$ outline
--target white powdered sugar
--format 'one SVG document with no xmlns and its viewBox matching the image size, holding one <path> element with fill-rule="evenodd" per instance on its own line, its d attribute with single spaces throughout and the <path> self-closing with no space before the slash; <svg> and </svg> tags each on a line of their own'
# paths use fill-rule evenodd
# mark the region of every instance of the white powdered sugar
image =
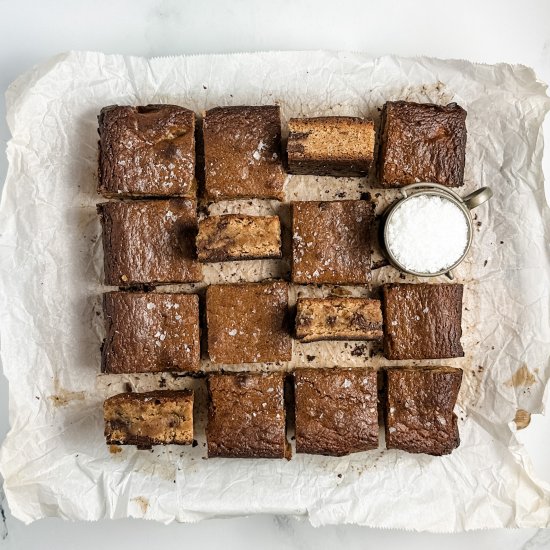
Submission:
<svg viewBox="0 0 550 550">
<path fill-rule="evenodd" d="M 175 222 L 177 221 L 177 217 L 172 211 L 168 210 L 165 215 L 165 220 Z"/>
<path fill-rule="evenodd" d="M 449 200 L 434 195 L 418 195 L 409 199 L 396 209 L 389 220 L 386 229 L 386 243 L 389 250 L 400 264 L 407 269 L 421 273 L 436 273 L 453 265 L 461 258 L 468 244 L 468 224 L 464 213 L 459 207 Z"/>
</svg>

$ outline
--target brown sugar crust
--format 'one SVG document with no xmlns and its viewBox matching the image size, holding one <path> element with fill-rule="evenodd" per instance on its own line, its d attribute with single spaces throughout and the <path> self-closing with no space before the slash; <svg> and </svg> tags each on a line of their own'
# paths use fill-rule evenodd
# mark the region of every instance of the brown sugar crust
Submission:
<svg viewBox="0 0 550 550">
<path fill-rule="evenodd" d="M 281 158 L 281 135 L 280 110 L 278 106 L 235 106 L 233 107 L 219 107 L 206 111 L 204 116 L 205 184 L 207 199 L 214 200 L 248 198 L 266 198 L 283 200 L 285 176 Z"/>
<path fill-rule="evenodd" d="M 200 367 L 199 306 L 198 296 L 193 294 L 141 292 L 111 292 L 104 294 L 103 305 L 106 330 L 106 337 L 102 351 L 102 371 L 108 373 L 130 373 L 180 371 L 197 371 Z"/>
<path fill-rule="evenodd" d="M 119 394 L 105 400 L 104 405 L 105 435 L 107 444 L 128 445 L 136 445 L 142 448 L 148 448 L 154 445 L 177 444 L 182 446 L 193 442 L 193 392 L 189 390 L 178 391 L 158 390 L 144 393 L 125 393 Z"/>
<path fill-rule="evenodd" d="M 234 260 L 245 260 L 267 258 L 281 258 L 281 228 L 279 216 L 254 216 L 238 214 L 229 214 L 220 216 L 212 216 L 200 221 L 197 239 L 197 251 L 199 260 L 205 262 L 220 262 Z"/>
<path fill-rule="evenodd" d="M 207 433 L 208 457 L 257 458 L 290 458 L 290 451 L 285 434 L 284 375 L 280 373 L 270 374 L 258 374 L 239 373 L 235 374 L 217 374 L 208 376 L 209 406 Z"/>
<path fill-rule="evenodd" d="M 292 282 L 297 283 L 360 284 L 367 284 L 371 278 L 371 227 L 373 220 L 372 202 L 360 200 L 346 200 L 342 201 L 301 201 L 292 203 Z"/>
<path fill-rule="evenodd" d="M 294 118 L 289 120 L 289 135 L 287 145 L 287 153 L 289 172 L 293 174 L 309 174 L 325 176 L 363 176 L 367 174 L 372 162 L 374 154 L 375 136 L 374 124 L 371 120 L 355 117 L 334 116 L 334 117 Z"/>
<path fill-rule="evenodd" d="M 453 411 L 462 380 L 462 369 L 447 367 L 416 367 L 391 367 L 386 370 L 386 383 L 387 393 L 385 407 L 385 431 L 386 445 L 388 449 L 399 449 L 413 453 L 424 453 L 437 456 L 451 453 L 460 443 L 457 418 Z"/>
<path fill-rule="evenodd" d="M 194 199 L 196 195 L 195 166 L 195 115 L 193 111 L 174 105 L 120 106 L 114 105 L 102 109 L 99 116 L 99 183 L 98 192 L 105 197 L 174 196 Z"/>
<path fill-rule="evenodd" d="M 382 114 L 382 135 L 379 166 L 379 176 L 381 187 L 396 187 L 419 182 L 431 182 L 452 187 L 463 185 L 467 133 L 466 126 L 466 111 L 454 102 L 446 106 L 398 101 L 385 103 Z"/>
<path fill-rule="evenodd" d="M 208 343 L 208 352 L 211 362 L 221 364 L 257 363 L 264 362 L 290 361 L 292 354 L 292 341 L 287 326 L 288 284 L 284 282 L 265 282 L 261 283 L 229 284 L 208 286 L 206 294 L 206 304 Z"/>
<path fill-rule="evenodd" d="M 384 345 L 384 356 L 390 360 L 411 359 L 436 359 L 462 357 L 464 353 L 460 340 L 462 333 L 461 327 L 463 286 L 459 284 L 390 284 L 383 287 Z"/>
<path fill-rule="evenodd" d="M 297 302 L 296 325 L 296 337 L 303 342 L 310 342 L 322 340 L 375 340 L 383 338 L 383 325 L 381 305 L 380 301 L 357 297 L 330 297 L 326 298 L 298 298 Z"/>
<path fill-rule="evenodd" d="M 303 453 L 341 456 L 378 447 L 377 379 L 376 370 L 364 368 L 341 369 L 310 368 L 297 370 L 294 374 L 295 382 L 296 416 L 296 452 Z"/>
<path fill-rule="evenodd" d="M 111 202 L 98 204 L 98 209 L 103 229 L 103 238 L 105 285 L 126 286 L 145 284 L 180 283 L 197 282 L 202 280 L 202 266 L 196 259 L 195 244 L 197 220 L 195 202 L 183 199 L 170 200 Z"/>
</svg>

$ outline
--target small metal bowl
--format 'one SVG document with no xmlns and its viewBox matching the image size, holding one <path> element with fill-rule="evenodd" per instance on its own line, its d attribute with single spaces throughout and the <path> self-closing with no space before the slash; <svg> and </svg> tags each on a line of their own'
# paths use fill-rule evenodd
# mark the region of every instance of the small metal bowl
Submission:
<svg viewBox="0 0 550 550">
<path fill-rule="evenodd" d="M 483 187 L 478 189 L 465 197 L 460 197 L 457 193 L 445 186 L 433 183 L 419 183 L 406 186 L 401 189 L 402 198 L 389 206 L 384 215 L 382 225 L 382 245 L 383 251 L 391 265 L 403 272 L 420 277 L 433 277 L 445 274 L 451 279 L 455 278 L 452 271 L 462 262 L 469 252 L 473 238 L 473 222 L 470 211 L 482 204 L 491 198 L 493 194 L 489 187 Z M 432 195 L 449 200 L 462 210 L 468 225 L 468 236 L 467 245 L 461 257 L 452 265 L 438 272 L 430 273 L 425 273 L 413 271 L 400 264 L 391 252 L 387 240 L 387 226 L 396 210 L 405 202 L 419 195 Z"/>
</svg>

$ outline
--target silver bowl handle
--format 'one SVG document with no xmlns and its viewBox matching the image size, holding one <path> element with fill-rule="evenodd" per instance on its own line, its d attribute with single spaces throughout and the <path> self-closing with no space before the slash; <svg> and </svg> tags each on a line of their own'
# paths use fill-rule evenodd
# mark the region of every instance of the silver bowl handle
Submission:
<svg viewBox="0 0 550 550">
<path fill-rule="evenodd" d="M 488 187 L 482 187 L 468 195 L 462 199 L 464 203 L 469 210 L 472 210 L 477 207 L 489 200 L 493 195 L 492 190 Z"/>
<path fill-rule="evenodd" d="M 467 208 L 471 210 L 489 200 L 493 195 L 492 190 L 488 187 L 482 187 L 473 192 L 465 197 L 462 197 L 447 186 L 439 184 L 424 182 L 412 184 L 402 187 L 400 192 L 405 199 L 408 196 L 410 191 L 423 189 L 437 189 L 447 194 L 452 196 L 460 202 L 464 203 Z"/>
</svg>

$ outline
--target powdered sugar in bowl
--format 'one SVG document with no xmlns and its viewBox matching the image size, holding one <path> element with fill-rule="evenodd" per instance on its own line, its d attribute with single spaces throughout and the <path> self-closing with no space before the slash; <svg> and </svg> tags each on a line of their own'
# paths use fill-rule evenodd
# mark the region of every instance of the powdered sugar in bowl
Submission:
<svg viewBox="0 0 550 550">
<path fill-rule="evenodd" d="M 416 276 L 429 277 L 446 274 L 452 279 L 452 270 L 461 263 L 469 251 L 473 236 L 473 224 L 470 211 L 491 198 L 493 192 L 487 187 L 481 188 L 463 198 L 447 187 L 438 184 L 426 183 L 419 183 L 407 186 L 401 189 L 403 197 L 391 206 L 385 214 L 382 233 L 384 250 L 391 264 L 402 271 Z"/>
</svg>

